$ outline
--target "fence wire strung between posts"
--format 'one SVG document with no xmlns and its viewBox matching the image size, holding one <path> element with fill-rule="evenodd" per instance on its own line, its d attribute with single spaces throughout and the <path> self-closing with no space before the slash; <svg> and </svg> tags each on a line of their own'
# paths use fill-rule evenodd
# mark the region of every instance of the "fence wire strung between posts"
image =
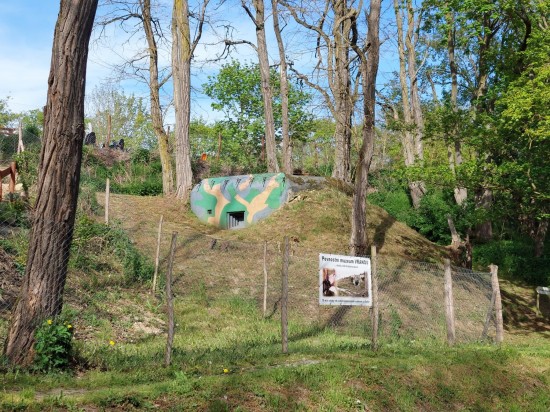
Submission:
<svg viewBox="0 0 550 412">
<path fill-rule="evenodd" d="M 32 335 L 41 324 L 48 320 L 52 321 L 54 315 L 60 313 L 64 304 L 77 304 L 78 296 L 74 292 L 78 287 L 73 276 L 66 277 L 67 271 L 63 268 L 69 268 L 68 273 L 74 272 L 69 261 L 72 230 L 66 226 L 58 223 L 44 222 L 37 224 L 35 229 L 38 240 L 33 243 L 32 251 L 28 252 L 32 233 L 31 223 L 19 214 L 14 213 L 13 218 L 0 222 L 0 353 L 4 352 L 4 345 L 7 345 L 8 325 L 19 299 L 26 304 L 17 312 L 19 316 L 18 328 L 14 328 L 14 335 L 9 336 L 9 340 L 13 345 L 21 337 Z M 29 279 L 33 286 L 28 299 L 21 298 L 22 285 L 26 275 L 26 267 L 30 264 L 32 268 Z M 52 254 L 50 247 L 51 243 L 56 246 Z M 66 284 L 65 293 L 60 285 Z M 34 278 L 41 280 L 33 282 Z M 29 260 L 29 253 L 33 254 Z M 2 202 L 3 206 L 8 202 Z"/>
<path fill-rule="evenodd" d="M 124 353 L 151 353 L 151 346 L 143 346 L 144 339 L 155 339 L 154 352 L 160 363 L 169 324 L 166 314 L 165 276 L 170 263 L 170 248 L 173 226 L 166 221 L 160 238 L 160 253 L 157 291 L 151 292 L 158 228 L 126 225 L 128 235 L 140 233 L 134 242 L 120 242 L 122 230 L 116 223 L 91 237 L 87 226 L 75 229 L 71 253 L 60 256 L 57 261 L 68 265 L 68 274 L 63 299 L 64 311 L 69 310 L 75 327 L 74 338 L 85 344 L 107 345 L 115 340 Z M 175 336 L 172 347 L 181 352 L 189 349 L 183 336 L 189 333 L 186 306 L 208 307 L 210 317 L 224 317 L 226 308 L 253 308 L 249 322 L 271 322 L 276 330 L 280 326 L 282 293 L 282 277 L 284 242 L 247 242 L 218 238 L 190 231 L 177 235 L 172 262 L 172 289 L 175 311 Z M 430 340 L 445 342 L 447 331 L 445 309 L 444 264 L 407 261 L 401 258 L 379 255 L 377 261 L 379 316 L 378 338 L 381 343 L 398 340 Z M 359 306 L 319 306 L 319 254 L 332 251 L 306 249 L 299 242 L 291 240 L 288 273 L 288 305 L 289 353 L 308 344 L 306 340 L 324 331 L 368 342 L 372 339 L 371 309 Z M 481 341 L 487 322 L 491 323 L 492 295 L 491 275 L 452 267 L 452 280 L 456 342 Z M 0 348 L 3 352 L 9 319 L 24 276 L 30 231 L 29 224 L 5 221 L 0 223 Z M 136 248 L 146 255 L 147 263 L 136 263 L 130 248 Z M 106 256 L 114 252 L 107 245 L 115 241 L 115 263 Z M 248 342 L 251 336 L 243 334 L 230 339 Z M 70 234 L 66 232 L 54 234 L 56 238 L 69 240 Z M 487 335 L 491 339 L 496 335 L 492 326 Z M 200 335 L 204 330 L 196 327 L 192 333 Z M 55 224 L 45 230 L 60 231 Z M 59 297 L 53 295 L 49 298 L 60 304 Z M 229 324 L 218 329 L 231 328 Z"/>
</svg>

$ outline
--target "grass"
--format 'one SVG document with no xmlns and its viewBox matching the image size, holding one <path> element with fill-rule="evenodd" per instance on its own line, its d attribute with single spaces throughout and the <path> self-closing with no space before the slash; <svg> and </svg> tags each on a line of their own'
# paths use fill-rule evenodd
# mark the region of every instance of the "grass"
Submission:
<svg viewBox="0 0 550 412">
<path fill-rule="evenodd" d="M 331 328 L 323 329 L 297 323 L 290 326 L 290 354 L 281 354 L 278 319 L 261 319 L 251 302 L 241 298 L 216 299 L 207 308 L 192 296 L 178 302 L 176 313 L 179 325 L 176 335 L 172 366 L 163 368 L 164 337 L 158 336 L 133 344 L 121 342 L 111 347 L 100 343 L 82 342 L 81 355 L 97 361 L 93 368 L 72 373 L 39 375 L 11 370 L 0 378 L 3 389 L 0 399 L 2 410 L 80 410 L 84 408 L 102 408 L 118 410 L 157 408 L 164 410 L 366 410 L 527 410 L 547 410 L 550 405 L 548 370 L 550 363 L 550 351 L 546 347 L 521 346 L 463 345 L 452 348 L 432 343 L 404 341 L 382 344 L 378 352 L 371 352 L 367 339 L 343 335 Z"/>
<path fill-rule="evenodd" d="M 315 298 L 315 259 L 318 252 L 345 253 L 349 228 L 347 197 L 335 191 L 310 192 L 254 227 L 232 233 L 203 226 L 188 210 L 169 199 L 112 195 L 111 215 L 131 237 L 121 243 L 133 245 L 152 260 L 155 251 L 159 211 L 163 212 L 165 221 L 162 242 L 162 274 L 165 270 L 171 232 L 179 232 L 174 274 L 176 332 L 171 366 L 164 368 L 165 330 L 165 305 L 162 289 L 152 296 L 149 278 L 128 283 L 122 259 L 100 242 L 96 247 L 100 251 L 88 257 L 86 241 L 74 252 L 66 295 L 66 309 L 75 315 L 75 367 L 67 373 L 38 374 L 4 367 L 0 376 L 0 410 L 145 410 L 250 411 L 263 410 L 278 411 L 429 410 L 516 410 L 545 411 L 550 409 L 550 352 L 546 330 L 537 316 L 512 323 L 513 315 L 533 306 L 526 288 L 504 282 L 501 288 L 509 294 L 510 309 L 505 344 L 499 347 L 486 343 L 472 342 L 448 348 L 437 333 L 430 339 L 413 332 L 434 319 L 422 314 L 437 298 L 437 278 L 430 287 L 410 293 L 418 277 L 400 263 L 404 258 L 439 262 L 445 251 L 391 218 L 380 208 L 369 209 L 369 235 L 381 241 L 380 256 L 399 269 L 390 284 L 401 286 L 388 316 L 382 319 L 380 350 L 373 352 L 370 347 L 368 313 L 363 309 L 319 308 Z M 284 234 L 293 237 L 289 337 L 289 354 L 281 354 L 279 311 L 274 311 L 280 287 L 280 242 Z M 268 316 L 264 318 L 260 310 L 263 285 L 263 241 L 268 240 Z M 469 300 L 481 301 L 478 291 L 473 289 Z M 0 332 L 3 336 L 7 321 L 0 320 Z M 409 312 L 401 310 L 398 302 L 406 302 Z M 116 243 L 116 232 L 108 232 L 112 242 Z"/>
</svg>

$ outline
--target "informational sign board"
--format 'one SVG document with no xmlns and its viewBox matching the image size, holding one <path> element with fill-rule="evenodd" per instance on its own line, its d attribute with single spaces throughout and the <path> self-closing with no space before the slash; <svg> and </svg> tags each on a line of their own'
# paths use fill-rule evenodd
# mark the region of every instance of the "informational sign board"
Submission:
<svg viewBox="0 0 550 412">
<path fill-rule="evenodd" d="M 320 305 L 339 305 L 362 306 L 372 306 L 372 298 L 371 263 L 370 258 L 350 256 L 326 254 L 319 254 L 319 301 Z"/>
</svg>

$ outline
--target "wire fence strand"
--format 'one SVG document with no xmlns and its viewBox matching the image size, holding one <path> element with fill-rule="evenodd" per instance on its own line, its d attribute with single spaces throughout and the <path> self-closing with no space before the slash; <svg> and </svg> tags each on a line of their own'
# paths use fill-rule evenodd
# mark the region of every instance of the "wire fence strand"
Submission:
<svg viewBox="0 0 550 412">
<path fill-rule="evenodd" d="M 141 324 L 141 333 L 156 336 L 165 334 L 166 323 L 161 308 L 162 291 L 171 235 L 170 222 L 165 222 L 165 230 L 161 236 L 161 255 L 156 300 L 149 296 L 156 250 L 157 227 L 133 228 L 141 240 L 132 240 L 116 223 L 110 227 L 91 223 L 88 219 L 81 219 L 73 232 L 56 233 L 55 238 L 72 240 L 70 251 L 56 259 L 68 267 L 63 303 L 71 310 L 77 330 L 74 337 L 84 341 L 93 337 L 107 340 L 116 332 L 128 347 L 139 341 L 135 332 L 136 324 Z M 173 271 L 173 288 L 176 305 L 184 305 L 190 300 L 211 307 L 226 299 L 246 299 L 254 308 L 256 321 L 279 319 L 281 310 L 283 242 L 249 242 L 236 239 L 224 239 L 189 231 L 178 234 Z M 446 334 L 444 291 L 444 268 L 442 263 L 412 262 L 399 257 L 379 255 L 377 259 L 379 298 L 379 337 L 381 342 L 397 340 L 432 340 L 444 342 Z M 342 251 L 312 250 L 305 248 L 297 241 L 291 241 L 288 308 L 290 351 L 294 342 L 324 330 L 369 341 L 372 333 L 372 321 L 369 308 L 361 307 L 319 305 L 319 253 L 337 253 Z M 0 222 L 0 349 L 3 352 L 4 338 L 7 334 L 10 316 L 16 304 L 25 275 L 30 234 L 30 223 L 7 221 Z M 491 301 L 491 275 L 452 266 L 453 289 L 456 320 L 456 337 L 458 342 L 480 341 Z M 137 289 L 140 303 L 129 299 L 117 302 L 116 312 L 109 312 L 101 300 L 107 302 L 123 290 Z M 124 305 L 135 308 L 139 315 L 125 315 Z M 50 224 L 41 230 L 60 231 L 59 225 Z M 178 344 L 177 334 L 186 333 L 182 327 L 176 329 L 175 351 Z M 54 293 L 46 299 L 54 299 L 60 306 L 62 302 Z M 61 246 L 52 249 L 41 245 L 52 253 L 63 250 Z M 147 256 L 140 261 L 138 249 Z M 155 239 L 147 243 L 142 239 Z M 243 335 L 243 343 L 249 338 Z"/>
</svg>

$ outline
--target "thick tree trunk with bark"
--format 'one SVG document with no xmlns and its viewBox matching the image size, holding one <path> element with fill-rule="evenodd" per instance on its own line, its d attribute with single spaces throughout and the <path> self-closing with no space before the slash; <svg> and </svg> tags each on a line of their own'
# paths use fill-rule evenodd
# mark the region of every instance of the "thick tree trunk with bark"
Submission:
<svg viewBox="0 0 550 412">
<path fill-rule="evenodd" d="M 361 60 L 361 66 L 363 97 L 363 124 L 362 135 L 363 141 L 359 156 L 355 181 L 355 189 L 352 207 L 352 229 L 350 239 L 350 254 L 357 256 L 364 256 L 368 254 L 368 248 L 366 206 L 366 199 L 368 183 L 368 176 L 374 152 L 375 126 L 375 106 L 376 80 L 379 63 L 379 28 L 381 0 L 371 0 L 369 13 L 367 18 L 368 28 L 366 43 L 368 47 L 367 55 L 354 44 L 354 48 Z"/>
<path fill-rule="evenodd" d="M 476 89 L 472 104 L 475 109 L 475 116 L 481 115 L 487 111 L 487 107 L 484 101 L 487 92 L 489 76 L 488 57 L 492 41 L 500 29 L 501 25 L 491 20 L 491 16 L 486 12 L 483 18 L 481 34 L 479 40 L 479 48 L 477 66 Z M 488 210 L 491 208 L 493 200 L 492 191 L 485 187 L 481 187 L 476 190 L 475 197 L 476 206 Z M 488 220 L 478 225 L 475 229 L 475 234 L 476 238 L 486 241 L 492 239 L 492 222 Z"/>
<path fill-rule="evenodd" d="M 190 119 L 191 63 L 192 54 L 188 10 L 188 0 L 174 0 L 172 23 L 172 73 L 174 88 L 175 126 L 176 160 L 176 198 L 187 201 L 192 187 L 192 176 L 189 134 Z"/>
<path fill-rule="evenodd" d="M 335 134 L 335 153 L 332 177 L 348 182 L 350 181 L 350 157 L 352 128 L 352 120 L 355 102 L 357 97 L 353 87 L 350 71 L 353 64 L 349 56 L 349 52 L 352 47 L 350 39 L 352 28 L 352 20 L 357 14 L 357 9 L 353 7 L 353 0 L 325 0 L 323 7 L 317 8 L 316 4 L 301 3 L 295 6 L 288 3 L 284 0 L 278 2 L 284 5 L 292 15 L 296 22 L 305 28 L 317 38 L 316 55 L 318 59 L 315 71 L 323 72 L 322 78 L 326 78 L 328 87 L 314 82 L 307 76 L 299 72 L 291 66 L 291 70 L 303 81 L 316 90 L 322 96 L 336 123 Z M 304 20 L 307 15 L 311 22 Z"/>
<path fill-rule="evenodd" d="M 152 25 L 151 4 L 151 0 L 139 0 L 142 11 L 142 17 L 143 25 L 148 45 L 149 61 L 149 83 L 151 118 L 153 129 L 158 141 L 160 158 L 162 169 L 163 195 L 168 195 L 174 193 L 174 183 L 170 149 L 169 148 L 168 136 L 164 127 L 160 98 L 160 87 L 158 67 L 158 50 Z"/>
<path fill-rule="evenodd" d="M 265 28 L 265 8 L 263 0 L 253 0 L 253 5 L 257 14 L 253 19 L 256 27 L 257 47 L 261 80 L 261 87 L 264 109 L 267 164 L 268 172 L 273 173 L 279 173 L 279 167 L 276 154 L 275 126 L 273 110 L 272 93 L 270 82 L 270 73 Z"/>
<path fill-rule="evenodd" d="M 410 167 L 416 165 L 423 160 L 423 147 L 422 138 L 424 122 L 420 104 L 417 76 L 414 35 L 415 17 L 411 0 L 406 0 L 407 20 L 407 34 L 404 33 L 402 10 L 399 0 L 394 0 L 394 9 L 396 18 L 399 62 L 399 77 L 401 90 L 403 113 L 403 120 L 405 128 L 402 139 L 405 166 Z M 409 189 L 413 207 L 418 208 L 426 190 L 423 181 L 409 181 Z"/>
<path fill-rule="evenodd" d="M 280 61 L 280 84 L 281 106 L 282 128 L 282 154 L 283 172 L 287 174 L 293 174 L 292 153 L 292 144 L 289 133 L 289 105 L 287 67 L 285 50 L 279 22 L 278 0 L 272 0 L 272 15 L 275 34 L 278 46 Z"/>
<path fill-rule="evenodd" d="M 486 210 L 490 209 L 493 202 L 492 190 L 484 188 L 479 188 L 479 189 L 475 196 L 476 200 L 476 208 L 482 208 Z M 475 233 L 476 238 L 482 241 L 488 241 L 492 239 L 493 235 L 492 226 L 492 222 L 488 220 L 476 226 Z"/>
<path fill-rule="evenodd" d="M 97 6 L 97 0 L 62 0 L 55 30 L 52 52 L 51 68 L 48 80 L 48 92 L 44 124 L 44 133 L 39 172 L 37 196 L 30 238 L 26 271 L 18 302 L 14 310 L 4 349 L 5 355 L 12 364 L 29 366 L 34 358 L 34 334 L 37 327 L 47 318 L 56 316 L 62 309 L 64 289 L 76 210 L 84 134 L 84 98 L 88 45 Z"/>
<path fill-rule="evenodd" d="M 451 96 L 450 94 L 451 106 L 454 113 L 458 112 L 458 66 L 456 62 L 455 51 L 455 19 L 452 13 L 448 12 L 446 15 L 446 21 L 448 26 L 447 49 L 451 79 Z M 452 173 L 456 177 L 456 168 L 462 164 L 462 156 L 461 143 L 457 131 L 458 125 L 453 125 L 453 129 L 451 131 L 451 139 L 454 143 L 453 147 L 449 147 L 449 165 Z M 467 198 L 467 189 L 457 185 L 454 189 L 454 195 L 455 201 L 460 207 Z"/>
<path fill-rule="evenodd" d="M 542 257 L 544 253 L 544 244 L 549 224 L 549 219 L 543 219 L 538 221 L 536 225 L 536 229 L 532 232 L 532 237 L 535 243 L 534 257 L 538 258 Z"/>
<path fill-rule="evenodd" d="M 351 89 L 349 48 L 350 49 L 351 17 L 354 11 L 349 8 L 346 0 L 332 0 L 335 17 L 335 23 L 333 27 L 334 50 L 335 62 L 334 60 L 333 87 L 333 93 L 335 97 L 336 117 L 335 142 L 335 156 L 332 177 L 346 182 L 350 182 L 350 162 L 351 140 L 351 120 L 353 115 L 354 105 Z"/>
</svg>

